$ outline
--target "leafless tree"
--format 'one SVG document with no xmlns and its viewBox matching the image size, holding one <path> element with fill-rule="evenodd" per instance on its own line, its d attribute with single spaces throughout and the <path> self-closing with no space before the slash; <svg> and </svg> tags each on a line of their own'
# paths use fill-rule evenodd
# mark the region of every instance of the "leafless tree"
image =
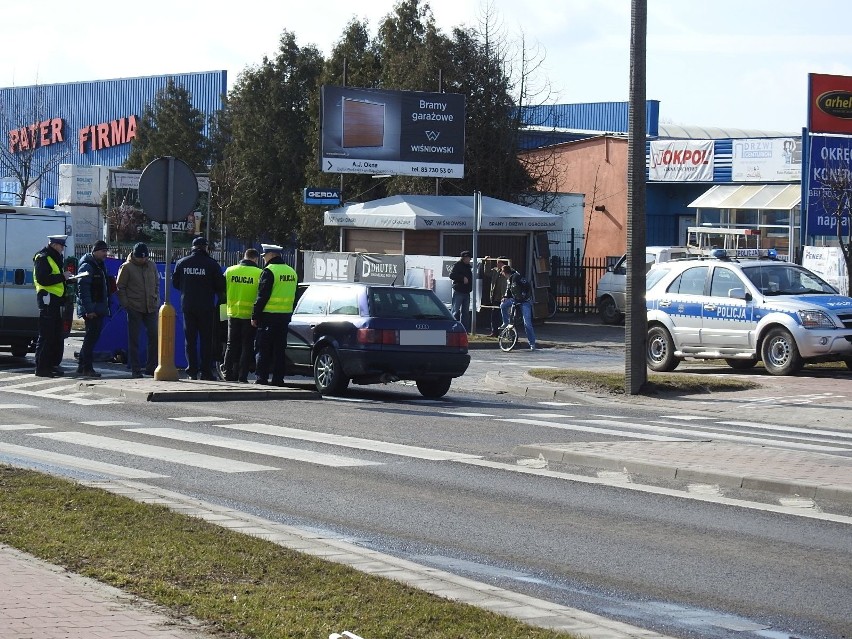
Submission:
<svg viewBox="0 0 852 639">
<path fill-rule="evenodd" d="M 48 113 L 44 90 L 37 85 L 32 87 L 6 89 L 0 95 L 0 127 L 5 135 L 4 143 L 0 147 L 0 173 L 4 177 L 14 179 L 17 184 L 17 205 L 24 205 L 33 191 L 37 192 L 44 177 L 58 172 L 58 166 L 69 157 L 73 142 L 64 127 L 64 120 L 53 113 Z M 63 146 L 53 146 L 61 142 Z"/>
<path fill-rule="evenodd" d="M 836 238 L 843 254 L 847 272 L 852 276 L 852 169 L 847 165 L 835 164 L 825 168 L 821 175 L 820 201 L 826 214 L 832 217 L 832 225 L 836 231 Z M 852 296 L 852 277 L 850 277 L 846 294 Z"/>
</svg>

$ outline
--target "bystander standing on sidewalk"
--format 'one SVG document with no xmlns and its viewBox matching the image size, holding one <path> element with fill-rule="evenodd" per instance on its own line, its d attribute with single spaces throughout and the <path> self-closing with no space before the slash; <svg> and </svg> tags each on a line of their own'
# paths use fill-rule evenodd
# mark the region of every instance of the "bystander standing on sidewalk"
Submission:
<svg viewBox="0 0 852 639">
<path fill-rule="evenodd" d="M 132 377 L 139 378 L 143 377 L 142 368 L 144 364 L 146 374 L 153 376 L 158 362 L 158 310 L 160 305 L 159 278 L 156 265 L 148 260 L 149 252 L 147 245 L 138 242 L 119 269 L 117 279 L 117 291 L 120 305 L 127 312 L 128 346 L 128 358 Z M 139 352 L 140 326 L 145 328 L 147 343 L 147 355 L 144 362 L 140 361 Z"/>
<path fill-rule="evenodd" d="M 451 311 L 454 318 L 462 323 L 466 329 L 470 331 L 470 302 L 473 283 L 473 276 L 471 262 L 472 256 L 470 251 L 461 251 L 459 260 L 454 265 L 449 275 L 453 289 Z"/>
<path fill-rule="evenodd" d="M 78 359 L 77 375 L 96 378 L 102 375 L 93 368 L 93 355 L 95 346 L 101 334 L 105 318 L 110 315 L 109 297 L 110 293 L 110 277 L 106 271 L 105 260 L 109 249 L 105 241 L 99 240 L 93 246 L 91 252 L 84 255 L 79 264 L 78 273 L 79 280 L 77 290 L 78 300 L 78 316 L 84 320 L 85 333 Z"/>
</svg>

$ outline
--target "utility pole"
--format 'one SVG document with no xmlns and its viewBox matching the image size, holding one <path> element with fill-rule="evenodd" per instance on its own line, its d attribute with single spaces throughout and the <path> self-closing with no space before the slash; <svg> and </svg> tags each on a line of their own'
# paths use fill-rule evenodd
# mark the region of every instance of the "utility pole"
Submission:
<svg viewBox="0 0 852 639">
<path fill-rule="evenodd" d="M 647 330 L 645 295 L 646 197 L 646 60 L 647 0 L 631 0 L 630 87 L 628 127 L 628 163 L 627 262 L 625 338 L 625 390 L 627 394 L 638 394 L 647 381 L 647 370 L 645 357 Z"/>
</svg>

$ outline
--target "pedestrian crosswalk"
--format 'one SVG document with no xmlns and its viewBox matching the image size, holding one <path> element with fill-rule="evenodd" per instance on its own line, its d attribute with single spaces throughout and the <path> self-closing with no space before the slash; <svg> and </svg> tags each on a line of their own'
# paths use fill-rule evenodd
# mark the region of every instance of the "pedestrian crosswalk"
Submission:
<svg viewBox="0 0 852 639">
<path fill-rule="evenodd" d="M 123 403 L 119 399 L 101 396 L 92 393 L 79 390 L 77 378 L 72 377 L 46 378 L 34 377 L 32 369 L 17 368 L 0 371 L 0 390 L 6 393 L 50 399 L 75 405 L 90 406 L 113 405 Z M 127 377 L 123 373 L 116 371 L 107 371 L 103 374 L 107 377 Z"/>
<path fill-rule="evenodd" d="M 0 463 L 56 467 L 108 477 L 137 478 L 165 477 L 179 472 L 181 466 L 228 474 L 273 472 L 287 468 L 292 462 L 332 468 L 370 468 L 406 459 L 430 462 L 456 462 L 481 464 L 485 456 L 444 449 L 432 448 L 264 423 L 242 422 L 235 418 L 197 415 L 166 418 L 174 426 L 145 424 L 138 421 L 106 420 L 80 421 L 78 428 L 35 423 L 0 424 Z M 497 410 L 490 412 L 463 411 L 446 414 L 486 424 L 524 425 L 526 441 L 571 442 L 578 441 L 627 440 L 661 442 L 710 440 L 841 455 L 852 455 L 852 432 L 823 427 L 815 429 L 693 415 L 660 415 L 640 420 L 619 415 L 594 414 L 581 417 L 569 415 L 570 406 L 558 407 L 542 401 L 542 410 Z M 5 404 L 0 407 L 36 408 L 23 404 Z M 555 433 L 543 438 L 537 429 Z M 106 452 L 110 463 L 99 460 Z M 56 444 L 63 444 L 62 453 L 56 451 Z"/>
</svg>

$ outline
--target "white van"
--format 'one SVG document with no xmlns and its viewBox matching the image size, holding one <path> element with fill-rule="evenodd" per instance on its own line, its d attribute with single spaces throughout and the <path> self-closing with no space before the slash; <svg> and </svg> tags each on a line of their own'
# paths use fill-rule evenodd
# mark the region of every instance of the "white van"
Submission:
<svg viewBox="0 0 852 639">
<path fill-rule="evenodd" d="M 39 310 L 37 304 L 33 278 L 33 258 L 47 243 L 49 235 L 68 235 L 64 258 L 75 256 L 71 215 L 67 212 L 51 209 L 0 204 L 0 351 L 11 351 L 13 356 L 20 357 L 34 351 L 38 330 Z M 69 320 L 73 311 L 74 298 L 70 294 L 66 299 L 65 317 Z"/>
<path fill-rule="evenodd" d="M 596 305 L 602 318 L 602 322 L 606 324 L 618 324 L 623 323 L 626 303 L 626 287 L 627 257 L 625 253 L 614 266 L 609 267 L 598 283 L 596 294 Z M 668 261 L 688 258 L 689 254 L 687 247 L 656 246 L 646 247 L 646 273 L 653 264 Z"/>
</svg>

